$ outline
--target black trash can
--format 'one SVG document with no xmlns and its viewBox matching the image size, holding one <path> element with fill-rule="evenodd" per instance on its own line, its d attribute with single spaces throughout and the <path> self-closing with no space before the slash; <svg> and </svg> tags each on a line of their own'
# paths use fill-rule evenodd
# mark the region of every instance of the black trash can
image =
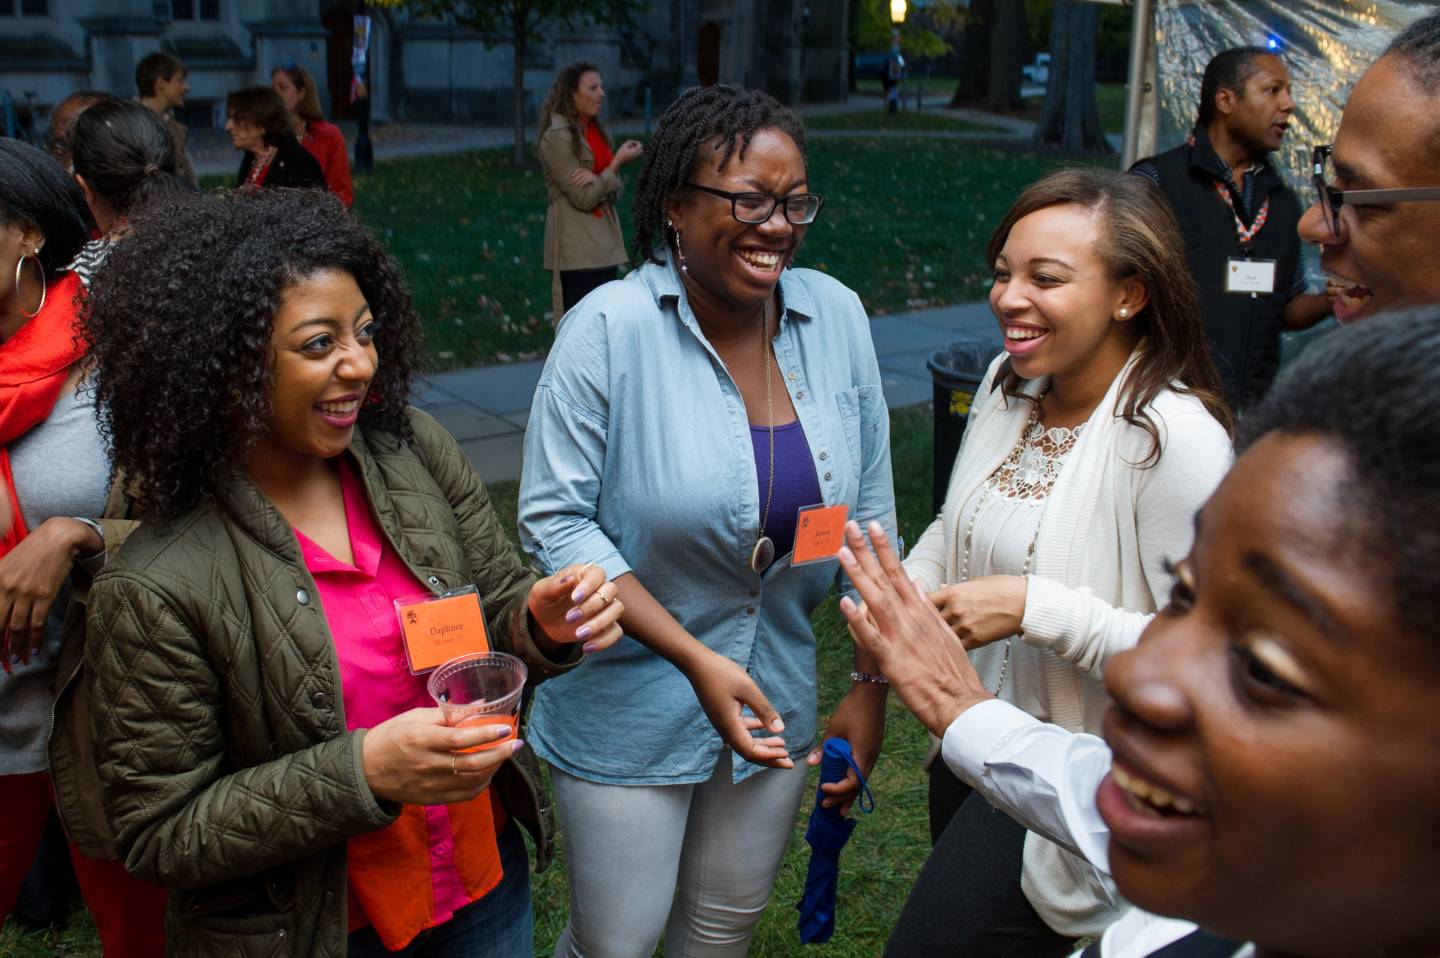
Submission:
<svg viewBox="0 0 1440 958">
<path fill-rule="evenodd" d="M 999 349 L 993 338 L 958 340 L 933 353 L 926 364 L 932 374 L 934 418 L 933 443 L 934 456 L 933 477 L 933 511 L 938 513 L 944 501 L 949 480 L 960 446 L 970 409 L 985 373 Z"/>
</svg>

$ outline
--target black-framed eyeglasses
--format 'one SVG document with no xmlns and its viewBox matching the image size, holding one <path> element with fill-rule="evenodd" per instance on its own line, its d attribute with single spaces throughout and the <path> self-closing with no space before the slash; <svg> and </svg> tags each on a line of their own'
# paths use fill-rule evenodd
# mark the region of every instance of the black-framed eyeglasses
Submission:
<svg viewBox="0 0 1440 958">
<path fill-rule="evenodd" d="M 1340 208 L 1347 203 L 1355 206 L 1368 205 L 1385 205 L 1409 201 L 1440 201 L 1440 187 L 1398 188 L 1354 190 L 1340 190 L 1330 185 L 1332 144 L 1315 145 L 1312 154 L 1312 180 L 1325 218 L 1333 236 L 1338 238 L 1340 233 Z"/>
<path fill-rule="evenodd" d="M 777 206 L 783 206 L 786 221 L 794 225 L 807 225 L 814 222 L 824 201 L 824 197 L 813 194 L 797 194 L 780 197 L 758 192 L 730 192 L 686 181 L 685 186 L 729 200 L 732 208 L 732 216 L 739 222 L 752 225 L 764 223 L 769 220 Z"/>
</svg>

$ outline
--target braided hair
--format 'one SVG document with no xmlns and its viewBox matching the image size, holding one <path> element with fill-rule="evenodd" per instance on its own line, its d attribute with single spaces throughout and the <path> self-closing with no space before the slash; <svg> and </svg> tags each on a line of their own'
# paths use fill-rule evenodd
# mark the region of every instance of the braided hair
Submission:
<svg viewBox="0 0 1440 958">
<path fill-rule="evenodd" d="M 672 102 L 661 117 L 654 137 L 647 147 L 633 206 L 635 235 L 634 260 L 659 262 L 658 249 L 668 243 L 665 226 L 667 207 L 690 191 L 685 185 L 697 163 L 697 155 L 703 146 L 714 146 L 720 158 L 716 170 L 723 170 L 733 155 L 743 162 L 749 143 L 760 129 L 775 129 L 788 135 L 805 157 L 804 126 L 790 110 L 763 91 L 726 84 L 690 89 Z"/>
</svg>

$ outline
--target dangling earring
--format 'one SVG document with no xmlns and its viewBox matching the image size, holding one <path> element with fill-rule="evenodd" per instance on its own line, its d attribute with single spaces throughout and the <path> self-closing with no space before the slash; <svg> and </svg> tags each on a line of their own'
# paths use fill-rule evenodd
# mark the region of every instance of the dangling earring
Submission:
<svg viewBox="0 0 1440 958">
<path fill-rule="evenodd" d="M 688 269 L 681 245 L 681 231 L 673 225 L 673 221 L 667 219 L 667 225 L 674 235 L 674 244 L 679 263 L 679 269 L 682 274 L 688 274 Z"/>
<path fill-rule="evenodd" d="M 40 271 L 40 283 L 41 293 L 39 303 L 33 312 L 25 310 L 23 305 L 19 307 L 23 315 L 32 319 L 42 311 L 45 304 L 47 291 L 45 270 L 38 258 L 40 248 L 36 247 L 32 254 L 22 254 L 17 263 L 15 275 L 15 284 L 17 303 L 19 302 L 21 287 L 21 281 L 23 266 L 27 258 L 33 260 Z"/>
</svg>

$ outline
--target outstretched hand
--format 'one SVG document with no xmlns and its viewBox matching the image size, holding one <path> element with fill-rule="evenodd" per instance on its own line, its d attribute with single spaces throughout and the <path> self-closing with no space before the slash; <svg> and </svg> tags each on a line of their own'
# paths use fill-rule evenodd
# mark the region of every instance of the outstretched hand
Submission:
<svg viewBox="0 0 1440 958">
<path fill-rule="evenodd" d="M 970 706 L 994 696 L 985 689 L 962 647 L 928 595 L 909 579 L 880 524 L 872 522 L 869 527 L 870 546 L 855 521 L 846 525 L 846 547 L 839 552 L 840 564 L 863 600 L 863 608 L 846 595 L 839 604 L 856 642 L 876 659 L 881 670 L 907 707 L 931 733 L 942 736 L 953 720 Z"/>
</svg>

